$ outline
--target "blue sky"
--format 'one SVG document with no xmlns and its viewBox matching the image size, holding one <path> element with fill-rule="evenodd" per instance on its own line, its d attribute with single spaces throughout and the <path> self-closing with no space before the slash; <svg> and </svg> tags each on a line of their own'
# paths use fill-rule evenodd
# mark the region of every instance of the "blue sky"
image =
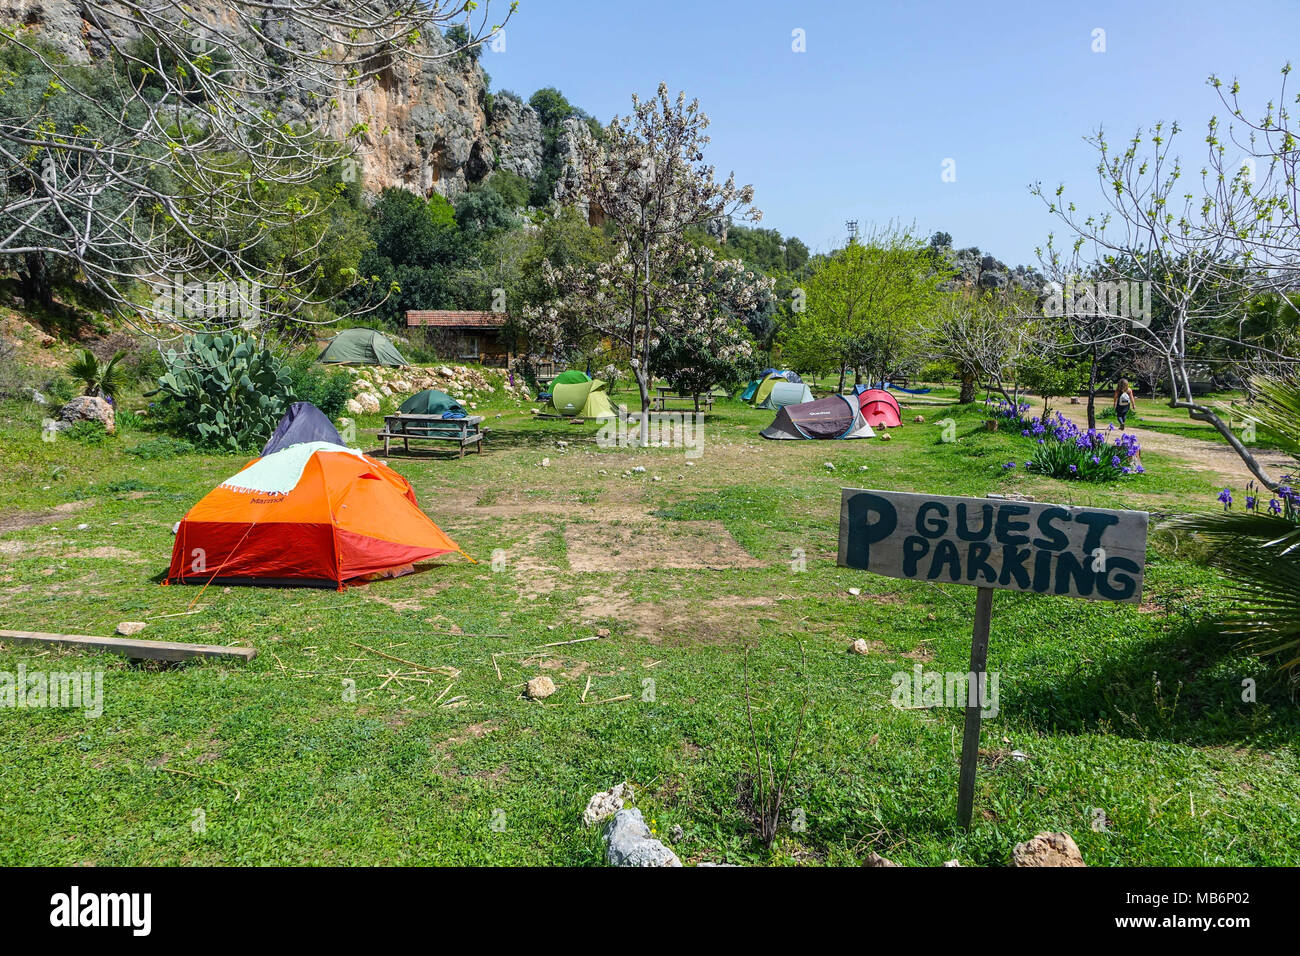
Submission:
<svg viewBox="0 0 1300 956">
<path fill-rule="evenodd" d="M 496 90 L 509 89 L 527 98 L 538 87 L 553 86 L 603 122 L 629 109 L 631 93 L 651 94 L 661 80 L 698 98 L 712 122 L 709 158 L 723 176 L 734 168 L 739 182 L 753 184 L 764 225 L 801 238 L 816 251 L 843 243 L 843 220 L 856 217 L 865 227 L 898 219 L 926 235 L 943 228 L 959 247 L 974 245 L 1011 263 L 1035 263 L 1034 251 L 1055 225 L 1026 187 L 1036 180 L 1052 187 L 1063 181 L 1075 199 L 1090 206 L 1099 200 L 1094 154 L 1082 137 L 1104 124 L 1114 140 L 1158 119 L 1177 119 L 1185 128 L 1180 153 L 1199 164 L 1206 119 L 1223 109 L 1205 80 L 1211 72 L 1243 80 L 1246 101 L 1261 108 L 1278 90 L 1278 72 L 1300 36 L 1300 1 L 1065 3 L 1054 0 L 1031 2 L 821 2 L 798 5 L 774 0 L 586 0 L 522 0 L 506 31 L 504 52 L 485 50 L 482 60 Z M 804 30 L 807 52 L 792 52 L 794 29 Z M 1091 51 L 1096 27 L 1105 30 L 1105 53 Z M 942 182 L 942 163 L 954 159 L 956 181 Z"/>
</svg>

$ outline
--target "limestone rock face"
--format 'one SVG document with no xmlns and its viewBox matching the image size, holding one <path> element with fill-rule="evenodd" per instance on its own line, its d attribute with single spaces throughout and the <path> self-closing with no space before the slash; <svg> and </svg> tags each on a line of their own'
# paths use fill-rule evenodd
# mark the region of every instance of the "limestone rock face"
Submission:
<svg viewBox="0 0 1300 956">
<path fill-rule="evenodd" d="M 416 48 L 420 57 L 396 51 L 378 54 L 382 62 L 370 64 L 376 73 L 351 90 L 299 89 L 277 104 L 288 121 L 307 121 L 339 140 L 360 124 L 366 131 L 358 152 L 361 167 L 357 176 L 366 193 L 375 194 L 388 186 L 400 186 L 425 196 L 438 193 L 450 199 L 500 167 L 531 179 L 541 169 L 542 141 L 539 118 L 531 108 L 506 94 L 495 98 L 491 129 L 484 109 L 487 91 L 483 71 L 472 57 L 419 58 L 449 52 L 452 44 L 433 30 L 425 30 Z M 127 5 L 103 0 L 0 0 L 0 22 L 27 25 L 75 62 L 92 62 L 139 35 Z M 250 31 L 221 0 L 197 0 L 183 9 L 212 32 L 213 42 L 268 46 L 280 43 L 313 49 L 321 42 L 297 24 L 266 20 L 261 36 Z M 182 9 L 156 0 L 144 4 L 159 11 Z"/>
<path fill-rule="evenodd" d="M 541 172 L 543 159 L 541 120 L 532 107 L 509 94 L 497 94 L 494 98 L 492 114 L 488 129 L 498 168 L 531 180 Z"/>
</svg>

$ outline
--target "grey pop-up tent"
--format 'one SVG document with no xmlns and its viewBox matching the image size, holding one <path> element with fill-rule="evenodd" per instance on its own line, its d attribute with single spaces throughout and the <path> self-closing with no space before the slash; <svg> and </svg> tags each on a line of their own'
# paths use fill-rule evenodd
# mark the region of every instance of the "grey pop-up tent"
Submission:
<svg viewBox="0 0 1300 956">
<path fill-rule="evenodd" d="M 813 439 L 832 440 L 874 437 L 875 433 L 863 416 L 858 404 L 850 397 L 832 395 L 825 398 L 797 405 L 786 405 L 779 410 L 772 424 L 760 432 L 763 438 L 783 440 Z"/>
</svg>

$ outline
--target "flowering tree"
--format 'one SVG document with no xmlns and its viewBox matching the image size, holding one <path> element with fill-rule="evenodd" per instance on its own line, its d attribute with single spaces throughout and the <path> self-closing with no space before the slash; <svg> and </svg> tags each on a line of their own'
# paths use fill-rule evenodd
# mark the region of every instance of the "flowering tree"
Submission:
<svg viewBox="0 0 1300 956">
<path fill-rule="evenodd" d="M 768 286 L 741 270 L 730 270 L 721 290 L 710 284 L 716 273 L 716 256 L 691 242 L 687 232 L 735 215 L 756 222 L 762 214 L 752 207 L 753 186 L 736 187 L 733 173 L 722 183 L 715 182 L 715 169 L 704 162 L 708 119 L 695 100 L 687 105 L 684 93 L 671 101 L 665 84 L 660 84 L 656 97 L 643 101 L 634 96 L 632 115 L 615 118 L 598 137 L 577 137 L 570 198 L 604 221 L 614 238 L 614 254 L 594 268 L 547 270 L 551 301 L 525 310 L 524 320 L 531 350 L 556 349 L 594 338 L 607 339 L 626 349 L 642 402 L 641 439 L 647 441 L 655 343 L 669 327 L 700 328 L 718 316 L 713 301 L 725 296 L 734 311 L 751 311 Z"/>
<path fill-rule="evenodd" d="M 702 275 L 698 293 L 703 299 L 701 321 L 687 321 L 675 316 L 660 330 L 651 350 L 652 365 L 680 393 L 694 396 L 697 412 L 699 395 L 720 384 L 732 383 L 756 368 L 755 349 L 747 328 L 747 318 L 770 303 L 773 281 L 745 271 L 738 260 L 712 260 L 706 254 L 703 264 L 711 267 L 711 275 Z"/>
</svg>

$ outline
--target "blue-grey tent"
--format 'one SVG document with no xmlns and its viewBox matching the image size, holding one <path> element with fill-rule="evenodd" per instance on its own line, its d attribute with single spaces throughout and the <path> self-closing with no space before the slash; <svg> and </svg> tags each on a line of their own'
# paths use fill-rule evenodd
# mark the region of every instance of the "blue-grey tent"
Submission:
<svg viewBox="0 0 1300 956">
<path fill-rule="evenodd" d="M 327 442 L 337 445 L 346 445 L 336 428 L 321 410 L 309 402 L 296 402 L 290 406 L 261 452 L 262 457 L 278 452 L 292 445 L 311 442 Z"/>
</svg>

